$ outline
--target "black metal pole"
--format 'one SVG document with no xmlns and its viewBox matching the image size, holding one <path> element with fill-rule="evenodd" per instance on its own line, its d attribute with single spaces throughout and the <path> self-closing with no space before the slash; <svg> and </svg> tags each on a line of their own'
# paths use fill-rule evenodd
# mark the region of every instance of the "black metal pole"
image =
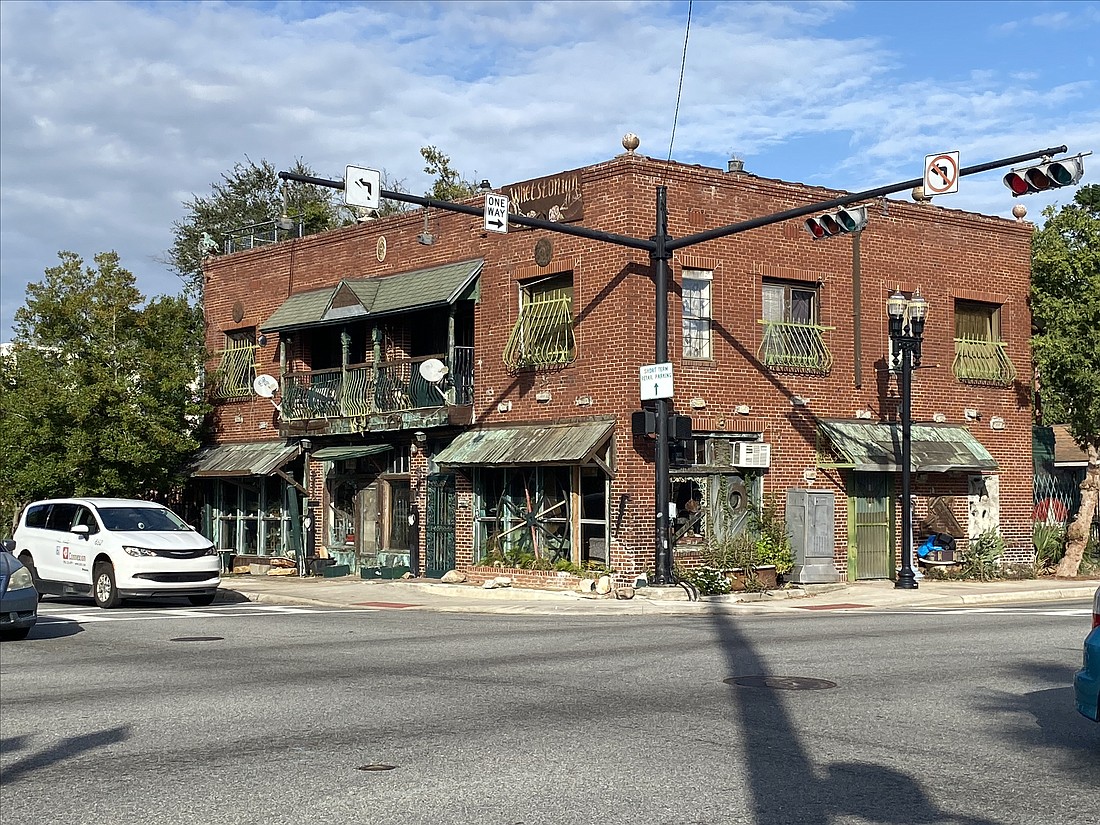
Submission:
<svg viewBox="0 0 1100 825">
<path fill-rule="evenodd" d="M 655 585 L 672 585 L 672 562 L 670 545 L 669 430 L 669 399 L 657 398 L 656 403 L 655 503 L 656 527 Z M 653 239 L 656 245 L 651 255 L 655 270 L 655 363 L 666 363 L 668 359 L 668 318 L 669 260 L 673 254 L 667 250 L 667 187 L 658 185 L 656 192 L 656 234 Z"/>
<path fill-rule="evenodd" d="M 898 339 L 901 350 L 901 370 L 899 378 L 901 395 L 901 495 L 902 502 L 901 523 L 902 538 L 901 543 L 901 570 L 895 584 L 896 589 L 916 589 L 918 585 L 913 568 L 913 547 L 911 485 L 911 387 L 913 366 L 912 351 L 915 341 L 907 328 Z"/>
</svg>

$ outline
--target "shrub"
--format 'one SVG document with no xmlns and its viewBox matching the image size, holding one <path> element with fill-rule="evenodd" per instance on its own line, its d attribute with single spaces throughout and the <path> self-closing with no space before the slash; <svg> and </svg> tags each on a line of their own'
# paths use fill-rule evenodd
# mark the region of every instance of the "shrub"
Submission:
<svg viewBox="0 0 1100 825">
<path fill-rule="evenodd" d="M 1005 546 L 1003 538 L 995 530 L 991 529 L 970 540 L 969 544 L 962 557 L 961 571 L 964 578 L 974 578 L 984 581 L 1000 578 L 1000 559 L 1004 551 Z"/>
<path fill-rule="evenodd" d="M 1064 526 L 1037 522 L 1033 526 L 1033 541 L 1036 557 L 1036 569 L 1040 572 L 1056 567 L 1064 554 L 1066 533 Z"/>
<path fill-rule="evenodd" d="M 703 567 L 698 569 L 685 571 L 678 571 L 677 575 L 679 579 L 692 585 L 697 589 L 700 595 L 718 595 L 727 594 L 732 591 L 732 584 L 722 571 L 711 567 Z"/>
</svg>

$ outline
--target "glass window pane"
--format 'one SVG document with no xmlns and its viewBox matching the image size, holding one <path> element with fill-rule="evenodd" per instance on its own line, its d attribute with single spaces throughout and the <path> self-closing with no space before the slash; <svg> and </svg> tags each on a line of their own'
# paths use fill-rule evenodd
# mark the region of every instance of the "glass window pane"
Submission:
<svg viewBox="0 0 1100 825">
<path fill-rule="evenodd" d="M 781 286 L 764 284 L 762 291 L 762 320 L 769 322 L 783 322 L 785 318 L 784 306 L 785 302 L 785 289 Z"/>
<path fill-rule="evenodd" d="M 995 340 L 993 319 L 995 307 L 977 304 L 957 302 L 955 312 L 956 338 L 973 340 L 990 341 Z"/>
<path fill-rule="evenodd" d="M 814 319 L 813 306 L 814 294 L 812 291 L 793 289 L 791 291 L 791 322 L 798 324 L 814 324 Z"/>
</svg>

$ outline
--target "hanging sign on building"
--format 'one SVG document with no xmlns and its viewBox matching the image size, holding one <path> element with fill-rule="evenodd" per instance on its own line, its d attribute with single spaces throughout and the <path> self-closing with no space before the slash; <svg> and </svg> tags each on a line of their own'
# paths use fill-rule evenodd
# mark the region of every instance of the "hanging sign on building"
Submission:
<svg viewBox="0 0 1100 825">
<path fill-rule="evenodd" d="M 569 172 L 510 185 L 505 190 L 510 201 L 512 214 L 544 219 L 559 222 L 571 222 L 583 219 L 583 204 L 581 190 L 581 177 L 579 172 Z"/>
</svg>

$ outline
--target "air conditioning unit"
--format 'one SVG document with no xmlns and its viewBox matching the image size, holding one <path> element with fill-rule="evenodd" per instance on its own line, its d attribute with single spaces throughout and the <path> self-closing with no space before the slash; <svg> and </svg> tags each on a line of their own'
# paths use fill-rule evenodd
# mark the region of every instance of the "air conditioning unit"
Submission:
<svg viewBox="0 0 1100 825">
<path fill-rule="evenodd" d="M 763 468 L 770 467 L 771 459 L 770 455 L 771 445 L 763 442 L 737 441 L 732 444 L 732 465 L 740 467 Z"/>
</svg>

